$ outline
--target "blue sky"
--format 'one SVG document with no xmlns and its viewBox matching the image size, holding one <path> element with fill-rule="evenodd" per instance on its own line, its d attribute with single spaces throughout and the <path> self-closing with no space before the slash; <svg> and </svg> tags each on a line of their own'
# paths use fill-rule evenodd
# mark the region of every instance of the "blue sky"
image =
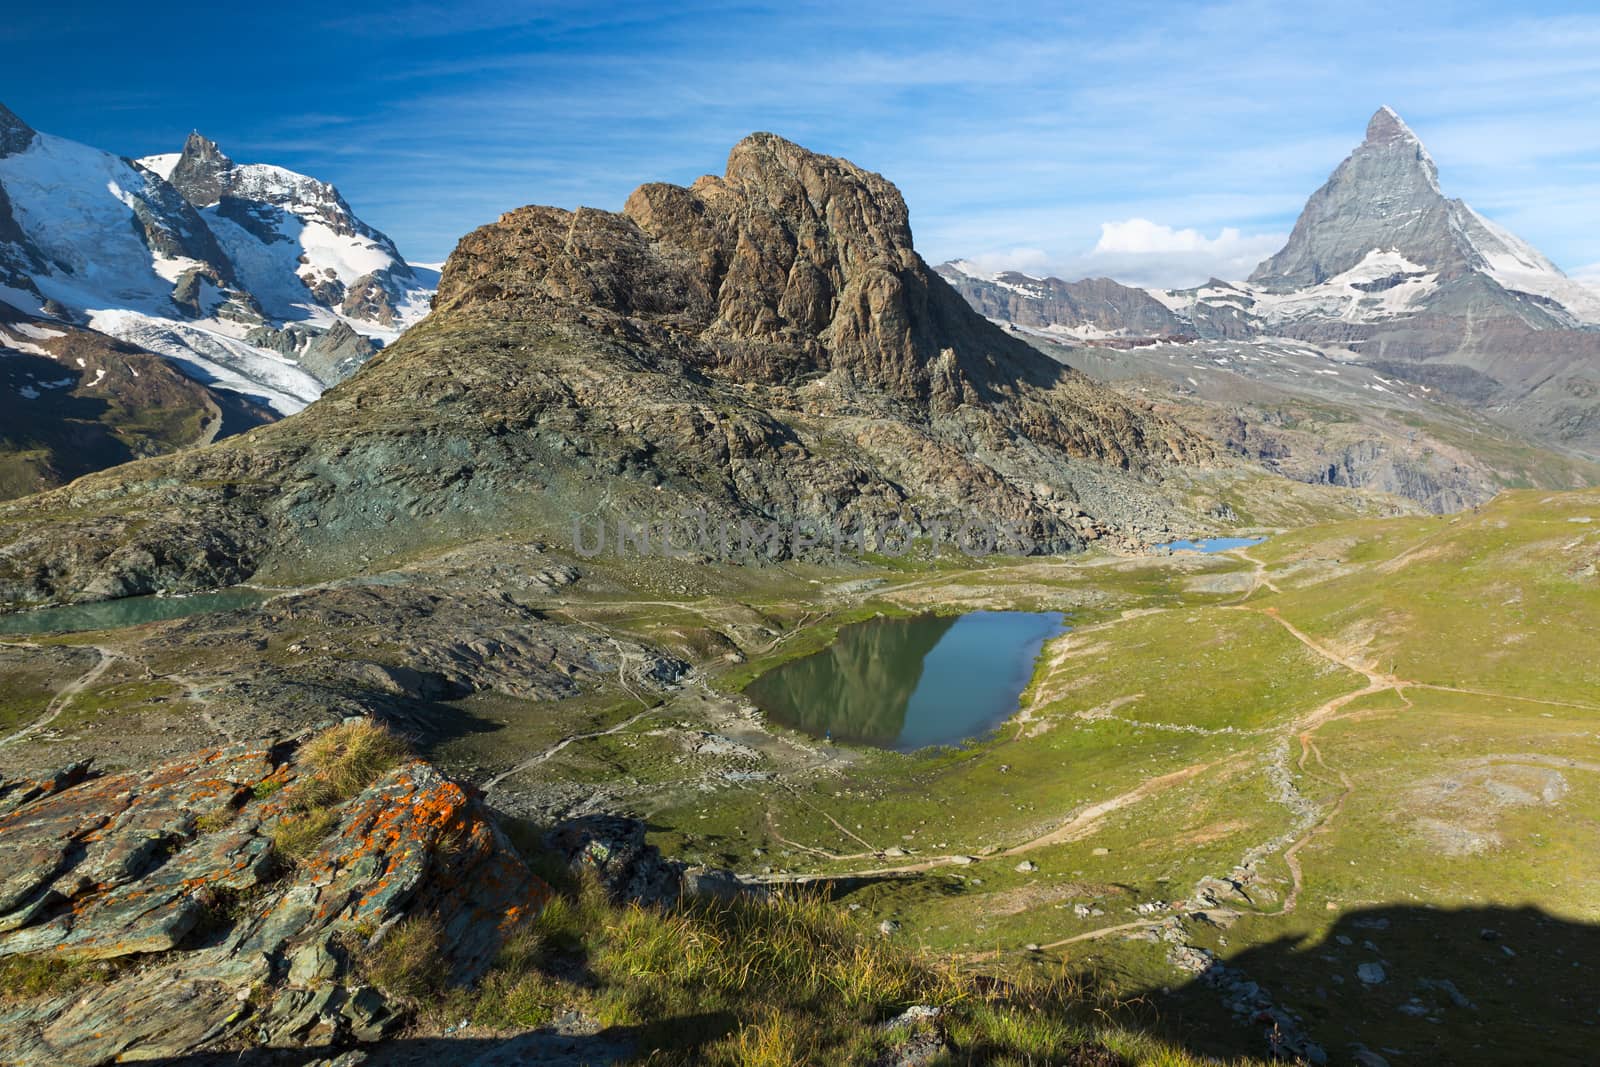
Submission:
<svg viewBox="0 0 1600 1067">
<path fill-rule="evenodd" d="M 1600 11 L 1574 4 L 1426 3 L 1242 3 L 1055 4 L 1031 9 L 938 0 L 906 6 L 862 3 L 387 3 L 255 5 L 251 17 L 223 15 L 221 5 L 69 3 L 6 14 L 0 98 L 38 128 L 129 155 L 175 150 L 192 127 L 214 137 L 234 159 L 279 163 L 335 182 L 355 208 L 417 261 L 442 260 L 462 233 L 526 202 L 618 208 L 636 184 L 721 171 L 729 146 L 751 130 L 766 129 L 886 174 L 906 194 L 919 249 L 932 261 L 962 256 L 1067 274 L 1108 273 L 1141 284 L 1189 284 L 1212 272 L 1238 278 L 1281 242 L 1305 198 L 1360 139 L 1370 113 L 1387 102 L 1406 118 L 1439 162 L 1444 188 L 1536 244 L 1571 273 L 1600 270 Z"/>
</svg>

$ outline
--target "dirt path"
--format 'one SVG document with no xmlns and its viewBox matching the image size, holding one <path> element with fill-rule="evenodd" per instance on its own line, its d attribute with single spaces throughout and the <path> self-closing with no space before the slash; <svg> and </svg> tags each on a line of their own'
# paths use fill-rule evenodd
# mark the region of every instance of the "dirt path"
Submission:
<svg viewBox="0 0 1600 1067">
<path fill-rule="evenodd" d="M 1239 752 L 1209 763 L 1197 764 L 1148 779 L 1129 791 L 1083 809 L 1053 830 L 1013 846 L 979 856 L 959 853 L 942 854 L 906 864 L 845 872 L 850 876 L 881 877 L 917 874 L 948 866 L 972 866 L 989 860 L 1009 858 L 1086 836 L 1104 818 L 1167 788 L 1193 778 L 1211 769 L 1244 758 L 1248 752 Z M 882 850 L 850 854 L 833 853 L 788 841 L 790 845 L 841 862 L 878 858 L 884 854 Z M 826 814 L 807 803 L 836 827 L 855 840 L 867 843 Z"/>
<path fill-rule="evenodd" d="M 56 719 L 70 704 L 73 698 L 84 689 L 98 680 L 119 656 L 115 651 L 101 646 L 91 646 L 101 657 L 98 662 L 80 677 L 62 686 L 47 706 L 42 717 L 25 727 L 1 739 L 0 746 L 6 746 L 22 740 L 43 729 Z"/>
<path fill-rule="evenodd" d="M 655 708 L 649 708 L 606 729 L 569 735 L 543 751 L 522 761 L 486 782 L 483 787 L 486 792 L 493 789 L 501 782 L 510 777 L 544 762 L 574 743 L 616 734 L 655 713 Z"/>
<path fill-rule="evenodd" d="M 1271 581 L 1266 563 L 1249 555 L 1246 549 L 1240 548 L 1230 550 L 1226 553 L 1252 565 L 1255 569 L 1252 574 L 1253 583 L 1252 587 L 1240 600 L 1247 600 L 1263 587 L 1275 593 L 1279 593 L 1283 591 Z"/>
</svg>

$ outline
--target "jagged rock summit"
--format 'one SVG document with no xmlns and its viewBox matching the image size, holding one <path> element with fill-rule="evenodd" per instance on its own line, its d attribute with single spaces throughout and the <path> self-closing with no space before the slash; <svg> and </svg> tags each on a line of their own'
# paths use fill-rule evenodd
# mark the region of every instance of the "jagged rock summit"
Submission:
<svg viewBox="0 0 1600 1067">
<path fill-rule="evenodd" d="M 467 236 L 451 258 L 435 304 L 443 312 L 487 303 L 524 317 L 581 318 L 607 332 L 681 346 L 688 336 L 698 342 L 689 360 L 724 376 L 766 385 L 794 383 L 825 373 L 907 398 L 946 404 L 1021 380 L 1059 377 L 1059 372 L 1032 350 L 994 330 L 967 309 L 915 253 L 904 199 L 891 183 L 844 160 L 820 156 L 770 133 L 757 133 L 733 147 L 724 177 L 704 176 L 688 188 L 651 182 L 630 195 L 622 213 L 527 207 Z M 1082 439 L 1080 454 L 1105 457 L 1122 451 L 1110 438 Z"/>
<path fill-rule="evenodd" d="M 734 147 L 725 174 L 689 186 L 642 185 L 621 213 L 526 206 L 464 237 L 446 265 L 433 314 L 301 415 L 211 448 L 81 481 L 63 491 L 87 509 L 61 521 L 63 502 L 37 497 L 0 512 L 0 601 L 80 600 L 228 584 L 287 565 L 338 575 L 382 567 L 389 555 L 514 529 L 571 546 L 575 516 L 697 516 L 711 523 L 857 528 L 892 522 L 921 537 L 953 514 L 1012 527 L 1038 550 L 1069 550 L 1108 532 L 1157 532 L 1186 510 L 1187 489 L 1164 485 L 1170 471 L 1215 459 L 1211 445 L 1036 351 L 978 316 L 914 252 L 904 199 L 883 177 L 762 133 Z"/>
<path fill-rule="evenodd" d="M 23 120 L 0 102 L 0 158 L 26 150 L 37 137 L 37 133 Z"/>
</svg>

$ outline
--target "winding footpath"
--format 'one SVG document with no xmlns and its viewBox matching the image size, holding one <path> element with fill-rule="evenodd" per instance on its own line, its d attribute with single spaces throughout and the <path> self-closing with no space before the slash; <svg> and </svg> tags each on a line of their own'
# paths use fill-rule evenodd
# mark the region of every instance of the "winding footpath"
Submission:
<svg viewBox="0 0 1600 1067">
<path fill-rule="evenodd" d="M 0 739 L 0 748 L 25 739 L 47 727 L 63 713 L 77 695 L 90 685 L 94 684 L 119 657 L 118 653 L 102 646 L 92 646 L 100 657 L 97 663 L 82 675 L 61 687 L 47 706 L 42 716 L 27 726 L 5 737 Z"/>
</svg>

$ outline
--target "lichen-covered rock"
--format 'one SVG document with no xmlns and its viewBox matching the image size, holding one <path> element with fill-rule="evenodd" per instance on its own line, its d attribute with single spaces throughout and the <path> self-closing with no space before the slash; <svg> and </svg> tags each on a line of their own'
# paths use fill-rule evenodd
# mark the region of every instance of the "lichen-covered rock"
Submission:
<svg viewBox="0 0 1600 1067">
<path fill-rule="evenodd" d="M 24 953 L 126 961 L 112 980 L 80 991 L 0 1004 L 0 1063 L 85 1064 L 180 1055 L 208 1048 L 242 1032 L 268 1044 L 290 1046 L 376 1040 L 399 1020 L 395 1008 L 360 976 L 352 952 L 406 916 L 428 916 L 443 928 L 449 978 L 460 983 L 481 974 L 507 936 L 541 908 L 550 892 L 527 868 L 474 794 L 419 760 L 404 763 L 340 806 L 329 832 L 302 862 L 288 870 L 271 849 L 273 831 L 294 817 L 297 788 L 304 778 L 295 741 L 278 744 L 255 743 L 210 750 L 142 772 L 93 778 L 80 767 L 49 782 L 4 784 L 0 833 L 0 957 Z"/>
</svg>

